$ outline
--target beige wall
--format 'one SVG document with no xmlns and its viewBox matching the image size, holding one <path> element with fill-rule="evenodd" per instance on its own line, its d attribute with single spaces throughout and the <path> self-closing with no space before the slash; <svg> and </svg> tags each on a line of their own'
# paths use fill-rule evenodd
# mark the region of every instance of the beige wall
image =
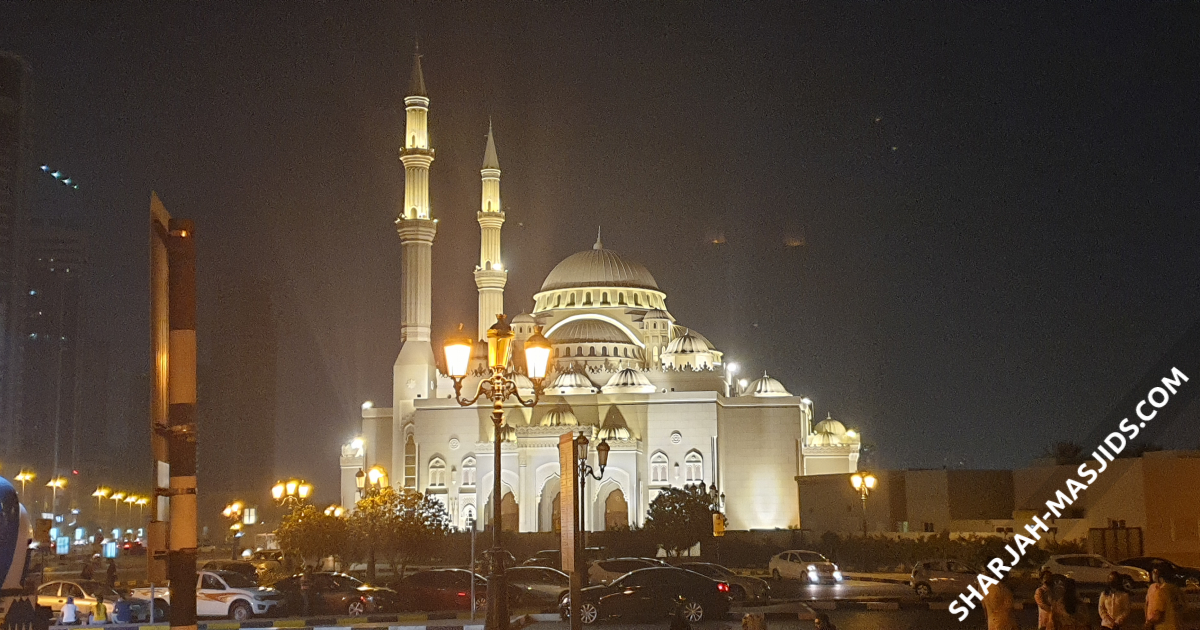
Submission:
<svg viewBox="0 0 1200 630">
<path fill-rule="evenodd" d="M 765 529 L 798 526 L 797 495 L 794 479 L 799 473 L 799 441 L 802 436 L 800 409 L 796 402 L 778 407 L 765 407 L 761 398 L 755 400 L 757 406 L 737 406 L 728 399 L 718 409 L 719 452 L 723 470 L 719 486 L 727 496 L 726 513 L 730 520 L 728 527 L 735 530 Z"/>
</svg>

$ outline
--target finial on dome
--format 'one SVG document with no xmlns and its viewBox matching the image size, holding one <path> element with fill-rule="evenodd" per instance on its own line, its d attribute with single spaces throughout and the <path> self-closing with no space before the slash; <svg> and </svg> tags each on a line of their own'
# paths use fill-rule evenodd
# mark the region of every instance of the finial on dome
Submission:
<svg viewBox="0 0 1200 630">
<path fill-rule="evenodd" d="M 597 232 L 597 238 L 596 242 L 593 247 L 594 250 L 599 250 L 603 249 L 601 238 L 600 230 L 602 229 L 598 225 Z"/>
</svg>

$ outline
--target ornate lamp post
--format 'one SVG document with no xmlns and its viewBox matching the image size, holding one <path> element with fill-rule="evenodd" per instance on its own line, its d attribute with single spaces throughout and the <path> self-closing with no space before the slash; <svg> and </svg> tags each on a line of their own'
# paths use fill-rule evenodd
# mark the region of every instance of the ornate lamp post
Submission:
<svg viewBox="0 0 1200 630">
<path fill-rule="evenodd" d="M 293 509 L 307 501 L 313 491 L 313 486 L 302 480 L 288 479 L 290 480 L 277 482 L 271 491 L 273 499 L 281 506 L 287 506 Z"/>
<path fill-rule="evenodd" d="M 526 374 L 535 385 L 533 400 L 523 400 L 508 368 L 513 334 L 504 314 L 498 314 L 496 323 L 487 332 L 489 377 L 482 380 L 475 395 L 470 400 L 461 395 L 462 382 L 469 370 L 473 341 L 467 337 L 449 339 L 444 346 L 448 375 L 453 378 L 457 402 L 463 406 L 471 406 L 483 396 L 493 404 L 492 420 L 494 428 L 494 471 L 492 496 L 493 508 L 492 529 L 494 546 L 488 551 L 490 572 L 488 580 L 488 630 L 508 630 L 507 594 L 501 535 L 502 524 L 501 491 L 501 461 L 504 417 L 503 404 L 511 395 L 524 407 L 533 407 L 539 400 L 550 357 L 550 345 L 538 327 L 533 336 L 525 342 Z"/>
<path fill-rule="evenodd" d="M 236 560 L 238 556 L 240 544 L 239 543 L 242 530 L 242 525 L 241 521 L 244 507 L 244 503 L 239 500 L 226 505 L 222 512 L 222 516 L 232 521 L 230 528 L 232 543 L 231 559 Z"/>
<path fill-rule="evenodd" d="M 608 461 L 609 454 L 611 447 L 604 438 L 597 447 L 598 475 L 587 461 L 590 442 L 586 436 L 581 433 L 574 439 L 577 465 L 576 476 L 578 489 L 576 495 L 578 502 L 580 531 L 575 539 L 582 550 L 587 548 L 586 538 L 587 533 L 585 503 L 584 499 L 587 480 L 588 476 L 597 481 L 601 481 Z M 584 570 L 580 571 L 582 579 L 582 587 L 587 587 L 588 574 L 584 563 Z M 580 561 L 584 560 L 577 555 Z"/>
<path fill-rule="evenodd" d="M 851 477 L 851 481 L 853 488 L 860 491 L 862 507 L 862 515 L 863 531 L 864 539 L 868 534 L 868 530 L 866 506 L 867 498 L 871 490 L 876 486 L 877 480 L 873 474 L 864 471 L 855 474 Z"/>
</svg>

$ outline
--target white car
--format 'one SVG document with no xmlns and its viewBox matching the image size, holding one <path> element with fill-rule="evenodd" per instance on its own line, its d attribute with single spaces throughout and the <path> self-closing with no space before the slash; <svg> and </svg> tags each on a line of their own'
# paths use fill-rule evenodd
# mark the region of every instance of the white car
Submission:
<svg viewBox="0 0 1200 630">
<path fill-rule="evenodd" d="M 813 551 L 799 550 L 789 550 L 773 556 L 769 562 L 769 568 L 771 575 L 774 579 L 797 579 L 812 584 L 817 584 L 824 581 L 835 584 L 843 582 L 843 575 L 837 566 L 821 554 Z"/>
<path fill-rule="evenodd" d="M 197 616 L 206 617 L 227 617 L 239 622 L 248 620 L 255 615 L 266 614 L 282 603 L 282 597 L 276 589 L 256 586 L 243 575 L 228 571 L 200 571 L 197 577 Z M 155 592 L 155 602 L 157 606 L 161 603 L 170 604 L 169 589 L 159 588 Z M 149 599 L 151 590 L 147 588 L 140 588 L 133 591 L 134 596 Z"/>
<path fill-rule="evenodd" d="M 50 609 L 55 615 L 59 615 L 68 598 L 72 599 L 82 619 L 86 622 L 86 617 L 94 612 L 98 603 L 97 596 L 103 597 L 109 620 L 113 619 L 116 603 L 119 598 L 118 593 L 106 585 L 94 580 L 61 580 L 44 583 L 37 590 L 37 604 Z M 144 599 L 134 598 L 130 599 L 132 622 L 149 621 L 149 602 Z"/>
<path fill-rule="evenodd" d="M 1041 568 L 1071 578 L 1080 583 L 1095 584 L 1106 584 L 1110 573 L 1116 572 L 1122 575 L 1126 588 L 1134 586 L 1136 582 L 1149 583 L 1150 577 L 1148 572 L 1139 568 L 1113 564 L 1101 556 L 1094 554 L 1068 554 L 1051 556 Z"/>
</svg>

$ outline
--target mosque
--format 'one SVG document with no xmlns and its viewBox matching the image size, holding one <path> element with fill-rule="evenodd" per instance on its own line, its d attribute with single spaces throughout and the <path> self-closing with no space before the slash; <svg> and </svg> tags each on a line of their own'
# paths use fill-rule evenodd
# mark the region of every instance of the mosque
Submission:
<svg viewBox="0 0 1200 630">
<path fill-rule="evenodd" d="M 559 509 L 558 435 L 568 432 L 582 433 L 595 443 L 606 439 L 612 449 L 601 481 L 589 481 L 584 498 L 587 530 L 642 526 L 650 502 L 663 488 L 702 483 L 720 489 L 730 529 L 775 529 L 799 525 L 798 476 L 855 472 L 861 445 L 860 436 L 831 417 L 815 423 L 813 401 L 791 393 L 781 382 L 765 374 L 753 381 L 735 381 L 721 351 L 702 334 L 677 321 L 652 273 L 641 264 L 604 246 L 598 234 L 594 245 L 561 261 L 547 275 L 529 311 L 511 318 L 516 358 L 538 325 L 553 347 L 544 393 L 536 408 L 507 404 L 502 437 L 502 529 L 521 532 L 554 531 Z M 399 153 L 405 168 L 405 200 L 396 222 L 402 245 L 402 345 L 394 367 L 392 408 L 363 406 L 361 436 L 340 449 L 342 505 L 354 505 L 363 471 L 379 465 L 390 474 L 390 485 L 415 489 L 444 502 L 456 527 L 486 526 L 491 516 L 494 451 L 490 404 L 461 407 L 455 399 L 452 380 L 438 371 L 440 353 L 431 343 L 431 252 L 438 225 L 430 210 L 428 179 L 435 153 L 429 142 L 429 99 L 418 55 L 415 59 L 406 105 L 405 142 Z M 499 159 L 490 126 L 481 170 L 480 257 L 474 275 L 479 294 L 478 339 L 482 339 L 503 309 L 508 271 L 502 265 L 501 230 L 506 218 L 501 201 Z M 462 386 L 471 395 L 485 372 L 486 343 L 478 343 L 475 372 Z M 523 397 L 533 396 L 533 382 L 519 373 L 516 378 Z"/>
</svg>

